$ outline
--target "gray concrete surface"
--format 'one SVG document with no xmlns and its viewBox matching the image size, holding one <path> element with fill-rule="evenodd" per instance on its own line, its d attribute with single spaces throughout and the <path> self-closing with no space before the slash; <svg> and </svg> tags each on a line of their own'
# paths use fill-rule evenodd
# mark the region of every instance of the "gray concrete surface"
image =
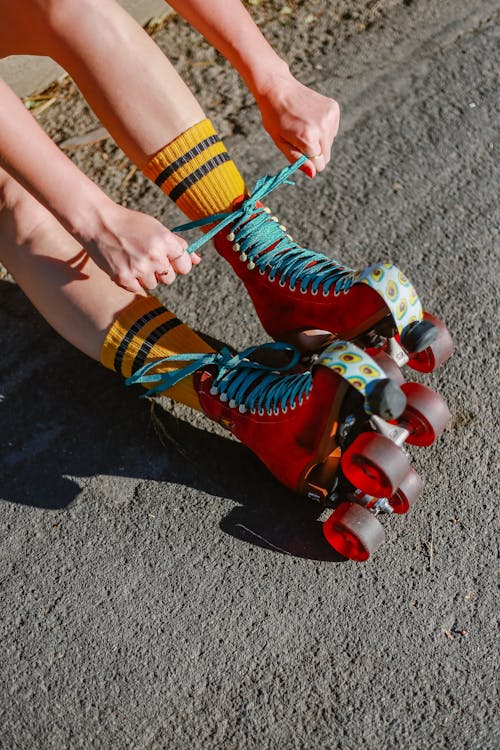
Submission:
<svg viewBox="0 0 500 750">
<path fill-rule="evenodd" d="M 370 562 L 360 565 L 336 559 L 322 540 L 318 509 L 281 488 L 249 452 L 198 416 L 177 407 L 159 414 L 165 429 L 164 448 L 155 437 L 148 404 L 58 338 L 32 309 L 15 285 L 0 280 L 0 498 L 0 748 L 195 748 L 254 749 L 297 748 L 442 748 L 492 750 L 499 745 L 495 579 L 498 556 L 498 226 L 499 29 L 496 2 L 426 2 L 395 4 L 375 30 L 347 38 L 335 53 L 323 44 L 304 64 L 304 77 L 339 97 L 345 114 L 332 165 L 320 179 L 284 188 L 269 201 L 298 238 L 354 265 L 389 258 L 408 271 L 429 308 L 448 322 L 457 343 L 453 361 L 425 380 L 446 396 L 453 414 L 452 424 L 434 448 L 412 451 L 415 465 L 426 479 L 426 493 L 408 516 L 386 519 L 386 542 Z M 162 296 L 187 322 L 238 347 L 264 340 L 241 286 L 208 250 L 203 267 Z M 230 150 L 250 180 L 283 165 L 249 109 L 244 132 L 227 139 Z M 178 217 L 154 189 L 132 179 L 126 188 L 132 202 L 170 222 Z"/>
<path fill-rule="evenodd" d="M 24 55 L 20 56 L 10 56 L 0 60 L 0 77 L 7 82 L 19 96 L 26 96 L 43 90 L 60 77 L 65 75 L 64 70 L 51 59 L 44 56 L 37 56 Z M 127 11 L 142 24 L 159 14 L 171 11 L 170 7 L 162 0 L 118 0 Z"/>
</svg>

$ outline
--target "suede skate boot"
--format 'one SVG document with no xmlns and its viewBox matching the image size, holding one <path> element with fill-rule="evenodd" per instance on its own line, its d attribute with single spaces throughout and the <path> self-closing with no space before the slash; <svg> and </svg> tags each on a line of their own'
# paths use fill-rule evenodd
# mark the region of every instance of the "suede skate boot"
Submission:
<svg viewBox="0 0 500 750">
<path fill-rule="evenodd" d="M 304 332 L 313 330 L 327 332 L 321 342 L 336 339 L 353 340 L 373 353 L 382 349 L 387 350 L 400 366 L 408 362 L 415 370 L 430 371 L 447 359 L 452 353 L 451 338 L 443 323 L 424 313 L 419 299 L 412 285 L 403 273 L 389 263 L 371 265 L 361 271 L 346 267 L 323 255 L 297 245 L 286 230 L 262 203 L 262 199 L 281 184 L 290 183 L 289 177 L 307 158 L 303 157 L 273 177 L 264 177 L 258 181 L 252 194 L 235 201 L 232 211 L 220 213 L 177 227 L 175 231 L 214 225 L 188 249 L 192 253 L 212 237 L 218 252 L 228 261 L 247 289 L 263 327 L 276 340 L 291 342 L 303 350 L 308 346 Z"/>
<path fill-rule="evenodd" d="M 438 424 L 435 417 L 429 429 L 422 427 L 422 414 L 417 418 L 411 415 L 413 395 L 395 385 L 365 352 L 349 342 L 335 342 L 323 351 L 312 368 L 304 370 L 300 364 L 300 353 L 288 344 L 269 344 L 234 354 L 225 348 L 218 352 L 181 354 L 151 361 L 126 380 L 127 386 L 139 383 L 149 388 L 147 395 L 167 394 L 186 377 L 192 381 L 202 411 L 212 420 L 222 425 L 256 454 L 279 481 L 292 490 L 306 495 L 327 505 L 331 499 L 345 498 L 342 519 L 335 517 L 335 530 L 325 525 L 325 537 L 334 548 L 352 559 L 365 560 L 383 540 L 383 530 L 375 515 L 382 510 L 395 511 L 390 502 L 401 503 L 397 495 L 418 494 L 421 486 L 411 487 L 411 470 L 406 455 L 400 447 L 403 442 L 429 441 L 431 429 L 435 438 L 446 424 L 446 406 Z M 259 358 L 268 353 L 290 353 L 290 363 L 279 368 L 259 363 Z M 359 513 L 364 514 L 358 537 L 350 526 L 359 524 Z M 346 451 L 347 459 L 341 461 L 342 451 Z M 435 402 L 431 411 L 436 413 Z"/>
</svg>

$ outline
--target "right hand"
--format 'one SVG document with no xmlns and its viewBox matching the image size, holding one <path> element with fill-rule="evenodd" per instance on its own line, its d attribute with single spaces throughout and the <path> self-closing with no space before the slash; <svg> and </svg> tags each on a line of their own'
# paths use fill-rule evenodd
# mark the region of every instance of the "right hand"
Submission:
<svg viewBox="0 0 500 750">
<path fill-rule="evenodd" d="M 154 290 L 159 283 L 170 284 L 175 280 L 177 274 L 185 275 L 202 260 L 199 255 L 187 253 L 187 242 L 170 231 L 154 218 L 142 213 L 125 208 L 110 201 L 99 214 L 94 226 L 87 226 L 83 235 L 78 237 L 86 251 L 98 266 L 105 271 L 117 285 L 132 292 L 141 293 L 145 290 Z"/>
</svg>

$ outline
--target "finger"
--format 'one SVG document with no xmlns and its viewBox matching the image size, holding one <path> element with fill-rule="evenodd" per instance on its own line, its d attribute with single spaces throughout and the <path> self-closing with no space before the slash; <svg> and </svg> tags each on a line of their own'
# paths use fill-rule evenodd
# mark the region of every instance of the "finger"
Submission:
<svg viewBox="0 0 500 750">
<path fill-rule="evenodd" d="M 145 290 L 150 291 L 154 290 L 158 284 L 157 274 L 153 272 L 143 273 L 138 279 L 139 282 Z"/>
<path fill-rule="evenodd" d="M 143 294 L 144 290 L 138 280 L 132 277 L 128 278 L 119 277 L 118 275 L 113 275 L 115 276 L 110 276 L 111 280 L 119 287 L 123 289 L 134 293 Z"/>
<path fill-rule="evenodd" d="M 327 166 L 331 159 L 331 153 L 332 149 L 333 137 L 326 136 L 321 139 L 321 154 L 323 158 L 323 166 L 317 171 L 321 171 Z"/>
<path fill-rule="evenodd" d="M 190 255 L 193 266 L 197 265 L 202 262 L 202 257 L 196 253 L 195 252 Z"/>
<path fill-rule="evenodd" d="M 156 278 L 158 279 L 159 283 L 168 285 L 172 284 L 176 277 L 176 274 L 172 266 L 168 266 L 170 267 L 163 272 L 156 273 Z"/>
<path fill-rule="evenodd" d="M 327 162 L 325 157 L 323 153 L 320 153 L 312 158 L 316 170 L 316 174 L 321 172 L 325 169 Z"/>
<path fill-rule="evenodd" d="M 324 145 L 321 139 L 313 142 L 311 140 L 309 143 L 304 145 L 303 153 L 309 157 L 309 161 L 303 165 L 312 164 L 314 173 L 313 176 L 320 172 L 325 168 L 326 164 L 324 153 Z"/>
<path fill-rule="evenodd" d="M 286 141 L 276 143 L 290 163 L 294 163 L 304 154 L 299 149 Z M 316 173 L 316 170 L 313 159 L 309 159 L 300 167 L 300 171 L 304 172 L 310 178 L 314 177 Z"/>
<path fill-rule="evenodd" d="M 188 274 L 192 267 L 192 261 L 190 256 L 184 247 L 176 256 L 169 256 L 168 260 L 174 269 L 177 274 L 183 275 Z"/>
<path fill-rule="evenodd" d="M 325 160 L 325 167 L 330 162 L 333 144 L 339 130 L 339 120 L 340 116 L 338 108 L 334 119 L 329 128 L 325 128 L 323 135 L 320 140 L 321 144 L 321 152 Z"/>
</svg>

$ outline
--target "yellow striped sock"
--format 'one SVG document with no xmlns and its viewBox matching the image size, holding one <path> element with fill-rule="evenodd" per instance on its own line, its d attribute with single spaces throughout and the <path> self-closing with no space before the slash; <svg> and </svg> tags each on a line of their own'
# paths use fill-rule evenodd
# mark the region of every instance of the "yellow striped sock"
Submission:
<svg viewBox="0 0 500 750">
<path fill-rule="evenodd" d="M 245 194 L 246 190 L 243 179 L 227 152 L 209 119 L 205 119 L 187 130 L 153 156 L 143 170 L 144 174 L 158 185 L 176 204 L 185 215 L 192 220 L 206 217 L 215 213 L 228 210 L 235 199 Z"/>
<path fill-rule="evenodd" d="M 101 357 L 102 364 L 127 378 L 140 367 L 153 360 L 177 354 L 196 352 L 209 353 L 215 351 L 187 326 L 183 324 L 153 296 L 138 297 L 124 310 L 110 328 L 102 348 Z M 199 399 L 193 383 L 193 376 L 188 376 L 162 394 L 193 408 L 201 411 Z M 161 365 L 162 372 L 167 372 L 178 368 L 179 364 L 174 363 L 169 367 Z"/>
</svg>

